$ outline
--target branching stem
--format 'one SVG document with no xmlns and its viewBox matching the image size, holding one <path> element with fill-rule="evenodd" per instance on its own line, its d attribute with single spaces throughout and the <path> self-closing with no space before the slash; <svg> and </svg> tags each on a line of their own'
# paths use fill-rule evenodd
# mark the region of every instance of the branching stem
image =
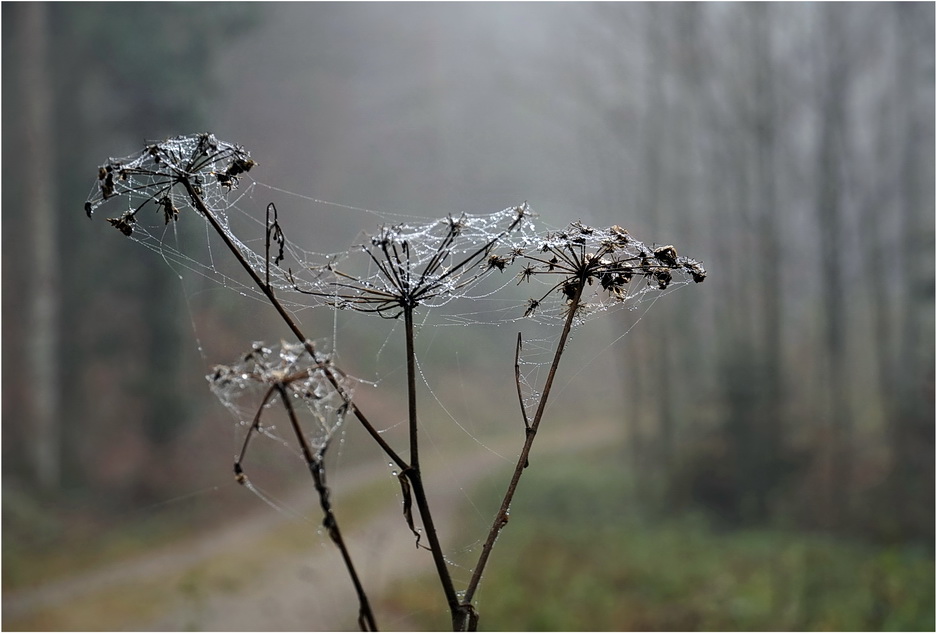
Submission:
<svg viewBox="0 0 936 634">
<path fill-rule="evenodd" d="M 318 358 L 314 345 L 299 328 L 292 316 L 279 301 L 270 285 L 266 283 L 250 265 L 240 250 L 221 227 L 214 215 L 206 205 L 187 177 L 183 177 L 179 180 L 185 188 L 196 209 L 205 217 L 241 265 L 264 294 L 292 332 L 303 344 L 314 360 Z M 354 402 L 344 391 L 329 368 L 323 367 L 324 374 L 331 384 L 338 392 L 367 432 L 402 471 L 406 470 L 409 466 L 389 445 Z"/>
<path fill-rule="evenodd" d="M 354 567 L 331 510 L 327 490 L 324 485 L 321 464 L 313 455 L 301 431 L 286 390 L 281 383 L 277 385 L 307 463 L 313 476 L 325 517 L 324 521 L 330 536 L 340 551 L 358 596 L 360 605 L 358 622 L 363 631 L 376 631 L 377 627 L 365 592 Z M 269 300 L 290 329 L 303 344 L 314 360 L 318 358 L 313 344 L 302 332 L 291 316 L 277 299 L 271 285 L 265 281 L 254 271 L 238 248 L 225 232 L 188 179 L 183 177 L 181 181 L 196 208 L 208 221 L 238 261 Z M 391 458 L 404 470 L 408 467 L 380 436 L 376 430 L 343 390 L 333 373 L 327 366 L 323 366 L 323 373 L 371 435 Z M 267 252 L 266 272 L 267 280 L 269 275 L 269 253 Z"/>
<path fill-rule="evenodd" d="M 366 594 L 343 539 L 337 520 L 331 507 L 329 490 L 326 486 L 322 453 L 314 454 L 308 444 L 300 426 L 288 392 L 282 383 L 277 383 L 275 387 L 278 391 L 285 407 L 292 427 L 300 445 L 303 456 L 311 472 L 324 516 L 323 524 L 333 542 L 339 550 L 359 600 L 359 615 L 358 622 L 362 631 L 377 631 L 376 623 Z"/>
<path fill-rule="evenodd" d="M 408 384 L 410 419 L 411 464 L 407 464 L 388 444 L 353 401 L 344 391 L 329 368 L 323 366 L 323 373 L 370 435 L 406 476 L 412 486 L 413 493 L 428 539 L 432 555 L 446 598 L 453 616 L 453 624 L 464 620 L 462 614 L 467 614 L 465 606 L 460 605 L 433 521 L 422 481 L 418 460 L 418 426 L 416 414 L 416 392 L 413 312 L 412 307 L 405 308 Z M 187 178 L 180 179 L 195 207 L 206 219 L 250 277 L 267 298 L 291 331 L 301 341 L 313 358 L 317 358 L 314 345 L 302 332 L 291 315 L 279 301 L 272 288 L 250 265 L 237 246 L 230 238 Z M 362 628 L 366 625 L 375 627 L 372 615 L 369 622 L 363 618 L 363 606 L 362 602 Z"/>
</svg>

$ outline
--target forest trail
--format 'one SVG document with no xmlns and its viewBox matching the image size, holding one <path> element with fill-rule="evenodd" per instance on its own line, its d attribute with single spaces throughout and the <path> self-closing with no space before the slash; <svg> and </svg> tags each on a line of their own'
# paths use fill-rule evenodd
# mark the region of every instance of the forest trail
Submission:
<svg viewBox="0 0 936 634">
<path fill-rule="evenodd" d="M 71 629 L 169 631 L 192 630 L 224 631 L 357 630 L 357 600 L 334 545 L 322 534 L 309 538 L 309 532 L 318 530 L 317 500 L 303 488 L 288 505 L 317 520 L 314 526 L 268 508 L 220 530 L 136 558 L 120 561 L 26 591 L 3 593 L 3 629 Z M 343 521 L 339 501 L 384 481 L 396 488 L 396 495 L 385 495 L 365 519 L 346 521 L 340 526 L 372 603 L 397 581 L 433 572 L 429 551 L 414 548 L 414 539 L 401 516 L 398 487 L 388 475 L 386 464 L 377 463 L 348 468 L 333 485 L 339 522 Z M 467 494 L 483 477 L 512 468 L 512 456 L 508 462 L 489 451 L 468 452 L 427 462 L 423 470 L 441 484 L 429 492 L 434 517 L 442 539 L 458 533 L 458 513 L 468 499 Z M 558 452 L 576 451 L 610 442 L 619 430 L 606 425 L 601 427 L 548 430 L 539 440 L 533 453 L 533 467 L 546 468 L 545 457 Z M 405 615 L 388 615 L 375 608 L 380 629 L 409 629 Z M 493 516 L 493 509 L 478 514 L 478 539 L 482 539 Z M 453 568 L 457 588 L 467 583 L 468 570 Z M 497 450 L 501 455 L 514 456 L 519 449 L 519 442 Z M 439 609 L 445 611 L 441 590 L 432 585 L 432 591 L 439 592 Z M 282 538 L 283 530 L 292 532 L 292 540 Z"/>
</svg>

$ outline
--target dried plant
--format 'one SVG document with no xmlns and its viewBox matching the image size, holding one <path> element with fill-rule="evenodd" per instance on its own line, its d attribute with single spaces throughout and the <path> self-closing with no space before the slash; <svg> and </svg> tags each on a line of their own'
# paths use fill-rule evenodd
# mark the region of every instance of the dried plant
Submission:
<svg viewBox="0 0 936 634">
<path fill-rule="evenodd" d="M 355 568 L 331 505 L 330 492 L 326 483 L 324 458 L 334 431 L 341 426 L 346 413 L 351 389 L 344 376 L 332 367 L 330 358 L 314 355 L 306 346 L 282 343 L 277 355 L 261 343 L 255 341 L 251 350 L 235 364 L 228 366 L 215 366 L 208 378 L 212 390 L 226 406 L 239 411 L 236 401 L 260 387 L 263 391 L 234 466 L 235 479 L 241 484 L 253 488 L 243 467 L 249 443 L 256 433 L 263 433 L 263 418 L 268 408 L 279 402 L 284 408 L 305 462 L 311 474 L 323 514 L 323 524 L 330 538 L 339 550 L 358 597 L 360 606 L 358 620 L 362 631 L 376 631 L 376 623 L 365 591 Z M 308 436 L 311 425 L 301 426 L 294 402 L 303 404 L 319 433 Z"/>
<path fill-rule="evenodd" d="M 108 221 L 123 234 L 144 241 L 157 240 L 150 231 L 140 237 L 140 213 L 149 203 L 165 225 L 178 222 L 186 208 L 203 217 L 296 337 L 297 343 L 282 343 L 277 353 L 258 342 L 232 366 L 217 366 L 208 377 L 213 392 L 241 417 L 247 407 L 254 415 L 240 419 L 248 431 L 233 468 L 238 482 L 251 487 L 243 463 L 251 439 L 266 432 L 263 421 L 272 406 L 282 404 L 318 494 L 326 531 L 340 551 L 359 600 L 359 624 L 362 630 L 376 630 L 375 619 L 331 507 L 324 460 L 331 436 L 350 413 L 398 468 L 405 522 L 416 538 L 416 545 L 430 550 L 455 631 L 476 630 L 479 619 L 472 602 L 496 540 L 507 521 L 507 513 L 539 429 L 562 354 L 573 327 L 610 306 L 626 302 L 646 292 L 666 290 L 675 280 L 701 282 L 707 274 L 699 261 L 678 256 L 674 246 L 648 247 L 617 226 L 600 230 L 575 222 L 562 231 L 537 235 L 530 220 L 533 215 L 526 203 L 493 214 L 448 216 L 432 222 L 386 224 L 352 251 L 317 258 L 288 241 L 272 202 L 265 210 L 263 253 L 255 252 L 235 235 L 223 210 L 244 177 L 256 164 L 245 149 L 204 133 L 147 145 L 140 154 L 104 164 L 85 208 L 89 216 L 102 204 L 118 198 L 127 201 L 127 210 Z M 437 309 L 455 299 L 488 298 L 495 291 L 474 291 L 484 279 L 518 267 L 517 284 L 542 284 L 544 288 L 506 319 L 531 318 L 562 323 L 544 386 L 532 402 L 532 417 L 522 394 L 520 364 L 522 336 L 518 333 L 514 362 L 516 384 L 526 433 L 522 450 L 465 592 L 457 592 L 434 524 L 420 466 L 414 315 L 419 310 Z M 403 318 L 407 375 L 408 429 L 408 461 L 390 446 L 353 399 L 352 381 L 339 369 L 334 354 L 326 354 L 301 331 L 281 296 L 287 294 L 309 298 L 317 305 L 372 314 L 387 319 Z M 415 503 L 428 545 L 423 547 L 412 509 Z M 295 408 L 301 403 L 308 422 L 304 427 Z"/>
<path fill-rule="evenodd" d="M 463 213 L 458 218 L 448 217 L 420 225 L 397 225 L 384 227 L 348 255 L 359 255 L 370 274 L 353 274 L 341 269 L 342 263 L 330 262 L 314 268 L 318 271 L 315 282 L 307 288 L 296 285 L 297 291 L 319 297 L 335 308 L 350 309 L 394 319 L 420 306 L 438 307 L 457 297 L 465 297 L 471 287 L 496 268 L 503 271 L 503 257 L 492 253 L 499 242 L 520 227 L 530 208 L 524 204 L 498 214 L 486 216 L 472 216 Z"/>
</svg>

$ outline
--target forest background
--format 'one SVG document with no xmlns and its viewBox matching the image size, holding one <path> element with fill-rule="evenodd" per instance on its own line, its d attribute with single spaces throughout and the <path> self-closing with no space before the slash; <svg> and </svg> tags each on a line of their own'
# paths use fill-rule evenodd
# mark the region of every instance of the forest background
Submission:
<svg viewBox="0 0 936 634">
<path fill-rule="evenodd" d="M 160 259 L 83 214 L 82 205 L 104 159 L 138 151 L 145 141 L 205 130 L 246 146 L 259 163 L 257 178 L 287 191 L 361 208 L 439 216 L 449 212 L 497 210 L 527 200 L 547 223 L 620 224 L 645 241 L 667 244 L 704 261 L 710 278 L 661 301 L 632 330 L 612 316 L 596 325 L 595 341 L 614 342 L 594 361 L 582 360 L 563 405 L 584 421 L 611 421 L 616 432 L 607 458 L 612 485 L 598 484 L 595 506 L 660 527 L 691 532 L 701 520 L 708 536 L 763 534 L 778 540 L 832 538 L 870 553 L 863 582 L 885 607 L 876 625 L 932 628 L 933 598 L 897 617 L 895 578 L 921 563 L 932 581 L 934 506 L 934 11 L 932 3 L 804 4 L 373 4 L 3 3 L 2 342 L 4 596 L 92 565 L 77 555 L 102 536 L 144 550 L 149 540 L 229 523 L 257 505 L 229 477 L 234 425 L 203 383 L 210 364 L 229 361 L 254 340 L 283 337 L 269 311 L 196 277 L 182 281 Z M 484 344 L 458 388 L 471 400 L 492 382 Z M 322 226 L 340 227 L 341 215 L 320 206 Z M 829 562 L 805 558 L 801 569 L 818 571 Z M 364 460 L 348 441 L 347 461 Z M 677 630 L 703 626 L 690 616 Z"/>
</svg>

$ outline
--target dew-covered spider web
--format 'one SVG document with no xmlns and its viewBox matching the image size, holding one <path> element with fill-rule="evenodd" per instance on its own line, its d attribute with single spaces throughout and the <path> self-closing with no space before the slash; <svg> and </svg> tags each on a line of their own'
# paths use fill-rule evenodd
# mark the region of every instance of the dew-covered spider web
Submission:
<svg viewBox="0 0 936 634">
<path fill-rule="evenodd" d="M 534 229 L 533 222 L 525 222 L 529 209 L 525 204 L 486 214 L 453 213 L 429 222 L 422 217 L 377 212 L 313 199 L 315 213 L 344 214 L 346 224 L 365 227 L 347 248 L 339 251 L 312 250 L 280 218 L 276 204 L 258 204 L 259 191 L 286 193 L 253 180 L 248 173 L 256 164 L 244 148 L 217 140 L 212 134 L 178 137 L 149 145 L 139 154 L 109 161 L 101 167 L 84 208 L 90 217 L 104 204 L 112 214 L 107 220 L 118 230 L 157 253 L 178 270 L 188 270 L 253 298 L 264 299 L 264 293 L 239 271 L 231 268 L 230 247 L 234 247 L 284 304 L 293 310 L 321 306 L 370 312 L 389 319 L 398 316 L 401 301 L 412 301 L 427 309 L 439 309 L 455 299 L 480 297 L 495 290 L 476 291 L 477 283 L 504 265 L 487 261 L 510 234 L 527 237 Z M 180 251 L 175 233 L 186 219 L 199 218 L 207 234 L 205 255 Z M 291 195 L 293 205 L 308 207 L 308 197 Z M 194 201 L 193 193 L 210 213 L 211 221 Z"/>
<path fill-rule="evenodd" d="M 345 423 L 356 387 L 400 386 L 389 375 L 401 375 L 402 361 L 374 371 L 363 383 L 343 373 L 344 321 L 390 325 L 370 353 L 381 359 L 401 349 L 403 315 L 412 314 L 417 330 L 416 364 L 428 422 L 423 429 L 430 447 L 441 426 L 453 426 L 462 437 L 509 464 L 520 445 L 504 448 L 483 437 L 472 412 L 485 410 L 479 399 L 459 395 L 458 377 L 469 376 L 460 363 L 478 363 L 479 350 L 486 350 L 482 365 L 502 390 L 496 397 L 510 399 L 494 418 L 514 420 L 517 432 L 537 408 L 564 323 L 571 319 L 573 339 L 583 325 L 604 314 L 631 312 L 635 323 L 657 299 L 706 276 L 701 262 L 681 256 L 673 245 L 647 245 L 619 226 L 592 227 L 575 220 L 561 227 L 549 227 L 525 201 L 493 212 L 449 211 L 435 218 L 353 207 L 277 188 L 246 149 L 205 133 L 151 142 L 135 155 L 109 160 L 100 167 L 84 208 L 89 217 L 102 213 L 117 230 L 160 256 L 181 276 L 196 276 L 268 305 L 275 300 L 298 324 L 308 311 L 327 311 L 334 325 L 327 344 L 318 332 L 303 332 L 307 341 L 285 341 L 276 346 L 256 341 L 209 372 L 209 385 L 237 422 L 240 461 L 249 443 L 262 438 L 277 443 L 298 456 L 299 449 L 281 414 L 276 423 L 265 422 L 266 412 L 283 408 L 284 393 L 273 388 L 285 385 L 287 398 L 302 409 L 303 434 L 312 452 L 322 453 Z M 401 418 L 378 421 L 378 432 L 392 438 Z M 355 353 L 360 355 L 363 337 L 356 335 Z"/>
<path fill-rule="evenodd" d="M 347 400 L 353 397 L 353 380 L 331 367 L 329 356 L 319 351 L 314 358 L 305 345 L 284 342 L 270 347 L 261 342 L 252 342 L 250 350 L 231 363 L 215 365 L 208 377 L 210 389 L 238 420 L 239 424 L 254 427 L 253 433 L 271 436 L 281 443 L 285 441 L 278 435 L 273 436 L 274 426 L 265 424 L 256 412 L 278 406 L 284 395 L 269 389 L 277 384 L 284 384 L 287 396 L 303 408 L 313 424 L 306 427 L 311 449 L 316 452 L 323 452 L 329 440 L 342 425 L 347 409 Z M 325 372 L 330 369 L 335 382 Z"/>
<path fill-rule="evenodd" d="M 649 247 L 618 226 L 597 229 L 575 221 L 561 229 L 548 228 L 525 202 L 491 213 L 450 212 L 437 219 L 357 208 L 290 193 L 289 205 L 307 208 L 328 226 L 341 214 L 346 224 L 361 228 L 355 240 L 338 251 L 313 250 L 298 231 L 280 219 L 276 203 L 263 204 L 262 196 L 288 193 L 252 178 L 256 163 L 245 148 L 218 140 L 212 134 L 197 134 L 150 144 L 140 153 L 106 162 L 100 169 L 84 207 L 89 217 L 107 203 L 110 224 L 180 269 L 194 272 L 251 297 L 265 299 L 260 288 L 231 266 L 227 240 L 284 304 L 295 310 L 319 306 L 373 313 L 384 318 L 397 318 L 407 301 L 417 307 L 424 324 L 495 324 L 528 320 L 547 323 L 562 321 L 570 296 L 566 279 L 591 258 L 596 260 L 576 318 L 577 325 L 613 308 L 633 308 L 657 293 L 706 277 L 699 262 L 678 256 L 673 246 Z M 181 222 L 202 224 L 208 248 L 191 254 L 179 250 L 176 234 Z M 210 213 L 210 221 L 193 199 L 193 192 Z M 302 209 L 293 209 L 292 217 L 303 218 Z M 197 230 L 189 224 L 183 231 Z"/>
</svg>

